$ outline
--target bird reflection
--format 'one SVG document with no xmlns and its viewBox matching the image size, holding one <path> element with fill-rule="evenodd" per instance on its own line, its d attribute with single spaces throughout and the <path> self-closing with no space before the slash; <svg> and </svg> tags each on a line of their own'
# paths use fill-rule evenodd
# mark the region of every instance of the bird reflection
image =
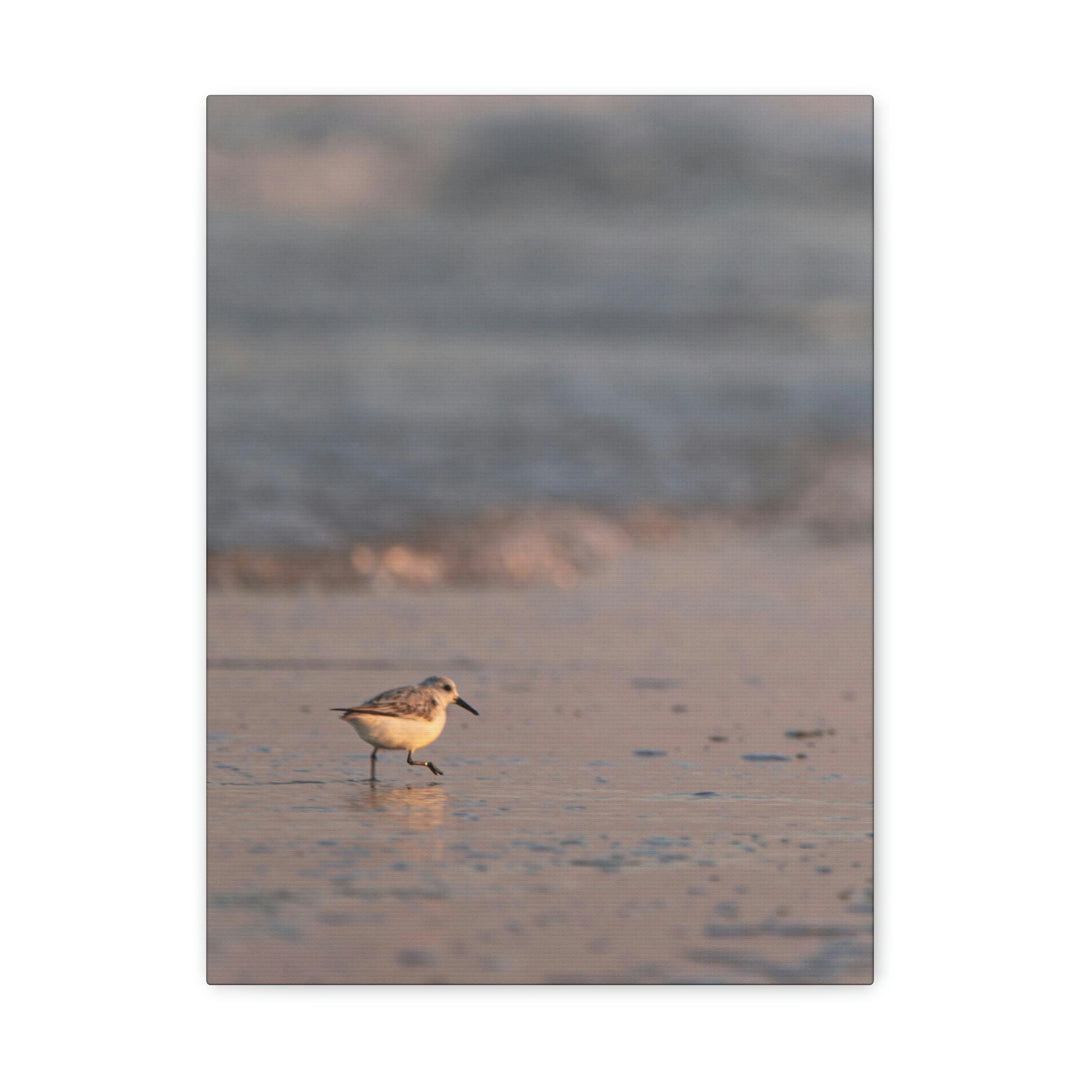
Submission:
<svg viewBox="0 0 1080 1080">
<path fill-rule="evenodd" d="M 377 784 L 363 785 L 359 793 L 347 799 L 350 809 L 367 814 L 378 814 L 380 820 L 414 830 L 428 830 L 443 825 L 447 796 L 445 790 L 438 784 L 433 783 L 422 787 L 392 787 L 384 790 Z"/>
</svg>

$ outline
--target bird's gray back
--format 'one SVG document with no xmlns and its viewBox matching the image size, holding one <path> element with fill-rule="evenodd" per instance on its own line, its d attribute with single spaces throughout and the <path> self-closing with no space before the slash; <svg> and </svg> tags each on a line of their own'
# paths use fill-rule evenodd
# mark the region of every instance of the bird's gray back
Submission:
<svg viewBox="0 0 1080 1080">
<path fill-rule="evenodd" d="M 384 691 L 358 706 L 351 708 L 349 712 L 368 713 L 379 715 L 416 717 L 420 719 L 431 720 L 440 704 L 438 698 L 429 688 L 420 686 L 404 686 Z"/>
</svg>

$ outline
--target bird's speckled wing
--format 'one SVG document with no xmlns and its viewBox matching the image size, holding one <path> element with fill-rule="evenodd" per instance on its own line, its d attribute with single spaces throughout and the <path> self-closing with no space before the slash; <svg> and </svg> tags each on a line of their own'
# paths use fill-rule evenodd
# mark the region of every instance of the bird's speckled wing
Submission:
<svg viewBox="0 0 1080 1080">
<path fill-rule="evenodd" d="M 438 703 L 436 697 L 429 688 L 417 686 L 405 686 L 382 692 L 360 705 L 350 708 L 348 712 L 395 717 L 409 717 L 426 720 L 433 720 Z"/>
</svg>

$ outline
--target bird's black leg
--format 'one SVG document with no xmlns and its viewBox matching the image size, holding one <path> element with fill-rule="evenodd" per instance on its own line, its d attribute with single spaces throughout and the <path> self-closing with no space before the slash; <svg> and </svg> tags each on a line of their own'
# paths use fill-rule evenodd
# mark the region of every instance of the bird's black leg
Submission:
<svg viewBox="0 0 1080 1080">
<path fill-rule="evenodd" d="M 426 766 L 436 775 L 444 775 L 442 771 L 434 765 L 434 763 L 426 761 L 413 761 L 411 754 L 411 750 L 409 750 L 407 754 L 407 762 L 409 765 L 420 766 Z"/>
<path fill-rule="evenodd" d="M 375 782 L 376 756 L 378 747 L 375 747 L 370 756 L 370 780 Z"/>
</svg>

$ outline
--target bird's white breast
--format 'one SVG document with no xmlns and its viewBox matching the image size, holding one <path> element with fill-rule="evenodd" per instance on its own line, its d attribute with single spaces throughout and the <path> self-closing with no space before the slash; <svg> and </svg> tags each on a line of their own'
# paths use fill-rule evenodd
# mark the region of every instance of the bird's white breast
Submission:
<svg viewBox="0 0 1080 1080">
<path fill-rule="evenodd" d="M 445 709 L 439 709 L 432 720 L 421 720 L 365 714 L 358 714 L 346 717 L 346 721 L 353 727 L 361 738 L 376 747 L 386 749 L 417 750 L 436 740 L 443 731 L 446 721 Z"/>
</svg>

